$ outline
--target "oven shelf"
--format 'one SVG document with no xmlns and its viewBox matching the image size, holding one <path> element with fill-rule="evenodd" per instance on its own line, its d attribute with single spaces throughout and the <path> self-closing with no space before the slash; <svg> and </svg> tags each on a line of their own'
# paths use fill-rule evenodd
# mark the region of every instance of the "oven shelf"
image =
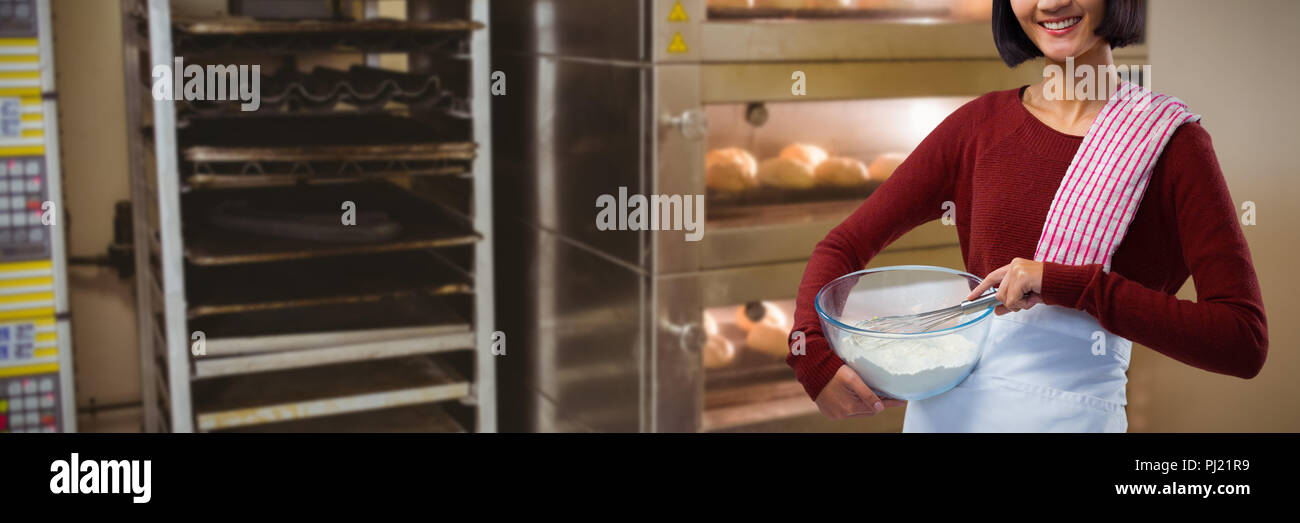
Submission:
<svg viewBox="0 0 1300 523">
<path fill-rule="evenodd" d="M 752 20 L 797 19 L 831 19 L 886 20 L 892 21 L 903 19 L 943 19 L 952 17 L 951 9 L 944 8 L 903 8 L 881 9 L 843 8 L 789 8 L 709 7 L 708 18 L 712 21 L 729 20 L 748 21 Z"/>
<path fill-rule="evenodd" d="M 426 161 L 378 160 L 374 161 L 352 161 L 294 162 L 254 161 L 230 163 L 213 163 L 199 162 L 191 163 L 193 173 L 186 177 L 182 190 L 188 192 L 197 190 L 272 187 L 336 183 L 361 180 L 384 180 L 406 177 L 417 177 L 464 176 L 470 172 L 464 164 L 443 160 Z"/>
<path fill-rule="evenodd" d="M 472 289 L 469 275 L 443 258 L 427 252 L 397 252 L 378 255 L 343 256 L 258 264 L 246 264 L 203 267 L 193 265 L 187 275 L 188 315 L 191 319 L 210 315 L 297 308 L 321 305 L 377 302 L 385 299 L 424 296 L 441 296 L 471 293 Z"/>
<path fill-rule="evenodd" d="M 182 159 L 189 162 L 216 163 L 277 162 L 342 162 L 414 160 L 472 160 L 476 158 L 477 144 L 463 139 L 469 134 L 466 122 L 448 118 L 431 125 L 413 119 L 387 114 L 331 113 L 320 115 L 229 116 L 191 118 L 177 131 Z"/>
<path fill-rule="evenodd" d="M 465 106 L 465 102 L 444 86 L 442 77 L 431 74 L 416 74 L 358 65 L 345 70 L 318 66 L 308 73 L 299 72 L 294 65 L 290 65 L 263 79 L 260 97 L 260 110 L 274 110 L 289 106 L 314 108 L 331 107 L 339 103 L 347 103 L 368 112 L 378 110 L 390 102 L 401 103 L 415 109 L 439 109 L 444 112 Z M 240 101 L 181 101 L 184 107 L 202 113 L 234 113 L 239 111 Z"/>
<path fill-rule="evenodd" d="M 467 433 L 464 425 L 439 404 L 423 404 L 411 406 L 281 422 L 240 427 L 219 431 L 227 433 L 390 433 Z"/>
<path fill-rule="evenodd" d="M 386 182 L 371 182 L 303 187 L 285 187 L 193 193 L 186 200 L 186 259 L 195 265 L 206 266 L 270 262 L 345 255 L 405 251 L 470 245 L 482 237 L 461 217 L 434 203 L 424 200 Z M 338 221 L 343 201 L 354 202 L 358 215 L 382 212 L 387 225 L 401 228 L 389 237 L 370 241 L 347 241 L 285 237 L 257 232 L 282 225 L 288 227 L 308 216 L 324 216 L 334 223 L 322 226 L 324 231 L 345 229 Z M 275 219 L 255 220 L 237 228 L 226 222 L 223 205 L 238 201 L 255 212 L 273 208 Z"/>
<path fill-rule="evenodd" d="M 435 403 L 469 397 L 470 384 L 442 362 L 426 356 L 358 362 L 337 365 L 234 376 L 195 381 L 192 386 L 198 430 L 210 431 L 415 405 Z"/>
<path fill-rule="evenodd" d="M 485 26 L 481 23 L 467 20 L 409 21 L 382 19 L 356 20 L 264 20 L 242 17 L 174 19 L 172 24 L 174 44 L 177 54 L 187 56 L 214 53 L 247 52 L 288 53 L 319 51 L 358 52 L 412 52 L 461 51 L 468 45 L 468 34 Z"/>
<path fill-rule="evenodd" d="M 205 355 L 195 357 L 194 380 L 230 375 L 326 365 L 351 361 L 362 361 L 412 355 L 472 349 L 475 343 L 471 324 L 463 313 L 443 299 L 425 297 L 410 299 L 393 299 L 363 304 L 344 304 L 198 318 L 190 322 L 190 328 L 205 333 Z"/>
<path fill-rule="evenodd" d="M 818 412 L 818 407 L 808 396 L 799 383 L 790 379 L 731 388 L 706 390 L 700 431 L 707 432 L 722 431 L 765 422 L 795 417 Z"/>
</svg>

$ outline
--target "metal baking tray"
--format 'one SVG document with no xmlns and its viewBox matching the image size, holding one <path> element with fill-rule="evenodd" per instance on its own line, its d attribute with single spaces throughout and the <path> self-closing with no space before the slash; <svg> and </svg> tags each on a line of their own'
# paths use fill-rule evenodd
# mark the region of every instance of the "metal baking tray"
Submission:
<svg viewBox="0 0 1300 523">
<path fill-rule="evenodd" d="M 364 304 L 394 298 L 464 294 L 472 291 L 470 276 L 435 253 L 419 251 L 304 259 L 284 262 L 187 267 L 188 315 L 191 319 L 210 315 L 285 309 L 335 304 Z"/>
<path fill-rule="evenodd" d="M 208 357 L 219 357 L 295 349 L 357 340 L 359 333 L 365 333 L 364 339 L 374 339 L 392 333 L 428 331 L 457 332 L 469 329 L 469 300 L 467 296 L 433 296 L 418 295 L 363 303 L 339 303 L 293 308 L 262 310 L 222 315 L 203 316 L 189 320 L 190 330 L 204 332 Z"/>
<path fill-rule="evenodd" d="M 386 182 L 358 183 L 198 192 L 187 194 L 184 201 L 185 217 L 185 257 L 192 264 L 206 266 L 257 263 L 356 254 L 376 253 L 450 247 L 472 244 L 482 238 L 463 218 L 433 203 Z M 241 201 L 256 209 L 272 209 L 289 217 L 297 213 L 341 217 L 341 202 L 352 201 L 358 213 L 383 212 L 391 223 L 401 227 L 394 236 L 371 242 L 342 242 L 282 237 L 225 228 L 211 221 L 220 205 L 233 201 Z M 333 224 L 344 230 L 341 220 Z"/>
<path fill-rule="evenodd" d="M 219 431 L 233 433 L 463 433 L 468 432 L 465 427 L 442 406 L 438 404 L 423 404 L 411 406 L 289 421 L 240 427 Z"/>
<path fill-rule="evenodd" d="M 467 139 L 469 128 L 468 122 L 447 119 L 434 124 L 389 114 L 330 113 L 326 114 L 258 116 L 231 116 L 190 118 L 178 131 L 182 159 L 189 162 L 318 162 L 424 160 L 473 160 L 478 146 Z"/>
<path fill-rule="evenodd" d="M 358 65 L 353 66 L 346 70 L 327 67 L 317 67 L 306 73 L 299 71 L 294 63 L 281 68 L 274 74 L 264 77 L 261 83 L 260 106 L 262 111 L 291 107 L 323 108 L 345 103 L 367 110 L 380 110 L 389 102 L 401 103 L 418 109 L 435 108 L 441 104 L 448 105 L 456 96 L 454 92 L 444 87 L 443 79 L 439 75 L 410 73 Z M 242 101 L 187 101 L 181 103 L 199 112 L 237 112 Z"/>
<path fill-rule="evenodd" d="M 384 360 L 356 362 L 318 367 L 225 377 L 193 382 L 192 391 L 198 430 L 209 431 L 423 404 L 428 404 L 468 397 L 470 393 L 469 383 L 447 365 L 428 355 Z"/>
<path fill-rule="evenodd" d="M 710 217 L 725 215 L 734 211 L 745 212 L 746 208 L 761 206 L 818 203 L 847 200 L 860 202 L 867 199 L 883 182 L 873 180 L 856 187 L 815 187 L 807 189 L 781 189 L 762 186 L 748 190 L 731 192 L 711 190 L 707 192 L 707 207 Z"/>
<path fill-rule="evenodd" d="M 293 186 L 297 185 L 339 183 L 369 180 L 383 180 L 406 177 L 461 176 L 470 172 L 465 164 L 445 161 L 401 161 L 337 162 L 249 162 L 218 164 L 193 164 L 196 171 L 185 178 L 183 189 L 186 193 L 195 190 Z"/>
<path fill-rule="evenodd" d="M 173 20 L 173 35 L 176 52 L 187 56 L 215 52 L 244 51 L 267 52 L 330 51 L 380 52 L 393 51 L 460 49 L 469 32 L 486 27 L 481 23 L 467 20 L 411 21 L 384 19 L 356 20 L 264 20 L 242 17 L 217 18 L 177 18 Z"/>
<path fill-rule="evenodd" d="M 476 341 L 467 317 L 444 300 L 433 297 L 382 300 L 376 303 L 332 305 L 198 318 L 190 323 L 190 328 L 205 334 L 205 354 L 195 357 L 194 379 L 207 379 L 221 376 L 335 364 L 345 362 L 472 349 Z"/>
<path fill-rule="evenodd" d="M 705 390 L 704 409 L 701 418 L 701 432 L 722 431 L 759 423 L 815 413 L 819 410 L 816 403 L 811 400 L 798 382 L 788 377 L 782 380 L 732 388 Z"/>
<path fill-rule="evenodd" d="M 953 12 L 947 8 L 904 8 L 882 9 L 848 8 L 811 8 L 715 7 L 709 7 L 707 11 L 709 20 L 751 20 L 791 18 L 800 19 L 871 19 L 888 20 L 926 18 L 950 18 Z"/>
</svg>

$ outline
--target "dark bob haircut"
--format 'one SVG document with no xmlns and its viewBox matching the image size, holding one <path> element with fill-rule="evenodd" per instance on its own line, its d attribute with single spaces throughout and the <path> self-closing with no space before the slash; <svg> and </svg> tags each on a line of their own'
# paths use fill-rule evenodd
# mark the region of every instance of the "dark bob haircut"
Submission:
<svg viewBox="0 0 1300 523">
<path fill-rule="evenodd" d="M 1024 31 L 1010 4 L 1010 0 L 993 0 L 992 26 L 994 39 L 999 54 L 1008 66 L 1014 67 L 1028 60 L 1041 56 L 1041 52 Z M 1107 0 L 1104 18 L 1097 32 L 1113 49 L 1143 42 L 1144 37 L 1146 0 Z"/>
</svg>

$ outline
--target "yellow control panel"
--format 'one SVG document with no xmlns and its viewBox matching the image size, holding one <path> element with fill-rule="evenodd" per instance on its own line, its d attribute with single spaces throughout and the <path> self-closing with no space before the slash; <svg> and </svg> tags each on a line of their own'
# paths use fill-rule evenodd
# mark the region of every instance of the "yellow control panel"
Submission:
<svg viewBox="0 0 1300 523">
<path fill-rule="evenodd" d="M 0 432 L 68 432 L 75 426 L 66 306 L 59 178 L 57 170 L 58 150 L 52 68 L 48 0 L 0 0 Z"/>
</svg>

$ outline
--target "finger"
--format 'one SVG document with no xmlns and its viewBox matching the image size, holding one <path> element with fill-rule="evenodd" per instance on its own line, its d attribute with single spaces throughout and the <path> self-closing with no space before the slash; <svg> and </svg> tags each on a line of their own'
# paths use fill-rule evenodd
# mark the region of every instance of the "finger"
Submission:
<svg viewBox="0 0 1300 523">
<path fill-rule="evenodd" d="M 849 385 L 851 390 L 862 403 L 860 409 L 865 409 L 868 414 L 873 414 L 883 410 L 884 408 L 883 404 L 870 388 L 863 383 L 861 379 L 849 380 Z"/>
<path fill-rule="evenodd" d="M 1004 294 L 1001 301 L 1008 310 L 1015 312 L 1023 309 L 1023 290 L 1025 286 L 1025 280 L 1017 273 L 1008 278 L 999 289 Z"/>
<path fill-rule="evenodd" d="M 1012 311 L 1001 305 L 998 305 L 994 310 L 995 315 L 1000 316 L 1007 314 Z"/>
<path fill-rule="evenodd" d="M 966 299 L 968 301 L 982 296 L 987 290 L 1000 283 L 1006 273 L 1008 267 L 1002 267 L 992 272 L 970 293 Z"/>
</svg>

